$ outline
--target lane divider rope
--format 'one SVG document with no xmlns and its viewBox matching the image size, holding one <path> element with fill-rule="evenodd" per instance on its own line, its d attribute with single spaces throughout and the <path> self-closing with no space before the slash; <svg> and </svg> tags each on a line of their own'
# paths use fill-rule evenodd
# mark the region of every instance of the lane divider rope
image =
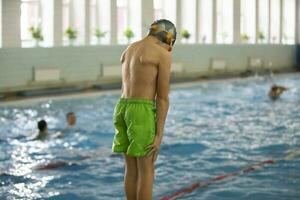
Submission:
<svg viewBox="0 0 300 200">
<path fill-rule="evenodd" d="M 159 200 L 173 200 L 183 196 L 189 193 L 191 193 L 197 189 L 209 186 L 210 185 L 227 179 L 231 177 L 237 176 L 249 173 L 262 168 L 267 165 L 274 164 L 281 160 L 266 160 L 255 164 L 250 165 L 235 172 L 219 175 L 210 179 L 201 182 L 201 181 L 193 183 L 176 191 L 164 196 L 159 198 Z M 295 151 L 288 153 L 282 160 L 291 160 L 300 157 L 300 151 Z"/>
</svg>

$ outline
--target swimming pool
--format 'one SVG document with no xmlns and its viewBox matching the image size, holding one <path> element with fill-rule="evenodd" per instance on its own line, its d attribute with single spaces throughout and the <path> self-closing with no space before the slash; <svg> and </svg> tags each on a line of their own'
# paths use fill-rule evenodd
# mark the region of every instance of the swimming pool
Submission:
<svg viewBox="0 0 300 200">
<path fill-rule="evenodd" d="M 236 171 L 252 164 L 265 160 L 272 159 L 278 162 L 246 174 L 233 177 L 186 194 L 178 199 L 197 199 L 214 200 L 235 199 L 276 200 L 300 198 L 300 159 L 283 160 L 289 151 L 300 151 L 300 74 L 276 76 L 272 78 L 256 77 L 231 80 L 188 84 L 174 88 L 170 94 L 170 109 L 166 125 L 164 139 L 156 167 L 156 178 L 154 188 L 154 197 L 158 199 L 193 183 L 199 181 L 208 180 L 216 176 Z M 113 107 L 119 96 L 115 93 L 108 92 L 102 95 L 91 97 L 56 100 L 44 100 L 40 102 L 6 106 L 0 106 L 0 174 L 0 199 L 86 199 L 90 200 L 99 199 L 124 199 L 123 184 L 123 158 L 110 153 L 111 143 L 113 136 L 113 126 L 111 122 Z M 64 138 L 55 138 L 42 142 L 29 140 L 35 131 L 37 119 L 43 118 L 48 121 L 50 132 L 57 132 L 65 126 L 65 114 L 69 111 L 74 111 L 77 116 L 77 128 L 64 134 Z M 290 88 L 277 102 L 271 102 L 266 95 L 270 86 L 274 82 L 284 85 Z M 36 166 L 42 166 L 46 163 L 56 163 L 59 167 L 48 170 L 37 170 Z"/>
</svg>

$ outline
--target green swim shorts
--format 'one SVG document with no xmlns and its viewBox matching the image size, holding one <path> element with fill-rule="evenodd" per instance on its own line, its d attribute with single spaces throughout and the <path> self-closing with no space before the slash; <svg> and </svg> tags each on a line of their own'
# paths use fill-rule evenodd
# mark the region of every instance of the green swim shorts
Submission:
<svg viewBox="0 0 300 200">
<path fill-rule="evenodd" d="M 129 99 L 121 98 L 116 105 L 114 112 L 113 122 L 115 127 L 115 134 L 112 147 L 112 151 L 118 153 L 125 153 L 129 156 L 138 157 L 147 155 L 151 149 L 146 148 L 153 143 L 156 132 L 156 109 L 154 101 L 149 100 L 137 99 Z"/>
</svg>

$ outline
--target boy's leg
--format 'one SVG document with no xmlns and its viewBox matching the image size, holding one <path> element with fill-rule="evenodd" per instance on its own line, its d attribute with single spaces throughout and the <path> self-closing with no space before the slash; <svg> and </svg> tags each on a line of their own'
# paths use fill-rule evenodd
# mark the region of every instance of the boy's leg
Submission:
<svg viewBox="0 0 300 200">
<path fill-rule="evenodd" d="M 149 155 L 151 156 L 137 157 L 137 160 L 138 176 L 137 195 L 137 200 L 152 200 L 152 192 L 154 176 L 154 169 L 153 158 L 153 154 Z"/>
<path fill-rule="evenodd" d="M 137 188 L 138 176 L 137 165 L 137 161 L 136 157 L 130 157 L 125 154 L 124 153 L 125 163 L 125 174 L 124 178 L 125 192 L 127 199 L 128 200 L 136 200 L 137 198 Z"/>
</svg>

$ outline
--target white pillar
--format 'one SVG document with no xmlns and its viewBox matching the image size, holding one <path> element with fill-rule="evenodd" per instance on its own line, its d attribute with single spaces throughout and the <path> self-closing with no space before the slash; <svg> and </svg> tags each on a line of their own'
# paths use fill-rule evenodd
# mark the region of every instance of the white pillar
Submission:
<svg viewBox="0 0 300 200">
<path fill-rule="evenodd" d="M 280 45 L 282 43 L 283 35 L 283 0 L 280 0 L 280 3 L 279 8 L 280 6 L 279 19 L 280 20 L 279 23 L 280 21 L 279 28 L 279 41 Z"/>
<path fill-rule="evenodd" d="M 256 0 L 255 3 L 255 28 L 256 32 L 255 37 L 255 43 L 258 43 L 258 38 L 260 30 L 259 31 L 260 26 L 259 19 L 259 0 Z"/>
<path fill-rule="evenodd" d="M 141 3 L 141 16 L 142 18 L 141 23 L 142 33 L 142 37 L 145 37 L 147 35 L 148 31 L 148 30 L 154 19 L 154 9 L 153 0 L 142 0 Z"/>
<path fill-rule="evenodd" d="M 199 43 L 200 39 L 200 10 L 201 6 L 200 8 L 201 5 L 200 0 L 196 0 L 195 11 L 195 19 L 196 17 L 195 22 L 195 43 Z"/>
<path fill-rule="evenodd" d="M 62 26 L 63 14 L 62 1 L 60 0 L 54 0 L 53 3 L 54 4 L 53 7 L 54 8 L 53 11 L 53 46 L 62 46 L 63 32 L 64 31 Z"/>
<path fill-rule="evenodd" d="M 2 23 L 1 21 L 2 27 L 2 47 L 21 47 L 21 34 L 20 27 L 21 5 L 21 1 L 19 0 L 2 0 L 1 13 L 1 17 Z"/>
<path fill-rule="evenodd" d="M 0 0 L 0 49 L 2 46 L 2 12 L 3 14 L 2 5 L 2 0 Z"/>
<path fill-rule="evenodd" d="M 74 22 L 74 12 L 76 8 L 75 5 L 76 2 L 73 2 L 76 0 L 70 0 L 69 3 L 69 14 L 68 18 L 69 17 L 68 19 L 69 23 L 69 27 L 72 27 L 74 30 L 74 25 L 76 25 L 72 22 Z"/>
<path fill-rule="evenodd" d="M 91 36 L 90 29 L 90 0 L 85 0 L 84 3 L 84 43 L 85 45 L 89 45 L 90 43 L 90 34 Z"/>
<path fill-rule="evenodd" d="M 181 41 L 181 36 L 180 34 L 181 30 L 182 26 L 181 28 L 181 23 L 182 19 L 181 18 L 182 11 L 181 7 L 182 9 L 181 2 L 183 0 L 176 0 L 176 28 L 178 33 L 177 40 L 179 44 Z"/>
<path fill-rule="evenodd" d="M 213 44 L 217 43 L 217 36 L 216 38 L 217 34 L 217 0 L 211 0 L 213 1 L 212 4 L 212 43 L 215 43 Z"/>
<path fill-rule="evenodd" d="M 268 3 L 268 43 L 271 43 L 271 0 L 269 0 Z"/>
<path fill-rule="evenodd" d="M 300 2 L 299 0 L 295 0 L 297 1 L 294 3 L 296 3 L 295 7 L 296 11 L 295 9 L 295 15 L 296 19 L 295 20 L 295 42 L 296 44 L 300 44 L 300 23 L 299 25 L 300 21 Z"/>
<path fill-rule="evenodd" d="M 239 44 L 241 41 L 241 30 L 240 26 L 241 22 L 240 23 L 241 13 L 241 4 L 240 0 L 234 0 L 233 5 L 233 34 L 234 44 Z"/>
<path fill-rule="evenodd" d="M 113 44 L 117 44 L 117 1 L 115 0 L 111 0 L 110 3 L 110 12 L 111 10 L 110 15 L 111 19 L 110 20 L 111 24 L 110 22 L 110 35 L 111 33 L 110 39 L 110 43 Z"/>
<path fill-rule="evenodd" d="M 101 7 L 102 7 L 100 2 L 96 0 L 95 4 L 96 2 L 96 11 L 95 15 L 96 19 L 95 20 L 96 28 L 99 27 L 100 29 L 100 20 L 99 20 L 101 15 L 100 14 Z"/>
</svg>

